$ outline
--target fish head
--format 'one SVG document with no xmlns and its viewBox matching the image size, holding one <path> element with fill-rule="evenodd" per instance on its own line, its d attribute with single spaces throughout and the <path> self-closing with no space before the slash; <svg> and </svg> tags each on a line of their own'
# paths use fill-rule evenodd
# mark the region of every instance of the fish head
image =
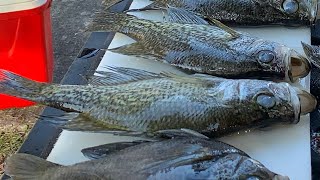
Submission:
<svg viewBox="0 0 320 180">
<path fill-rule="evenodd" d="M 257 81 L 246 82 L 248 81 L 242 81 L 240 87 L 240 102 L 245 102 L 248 104 L 245 104 L 246 108 L 252 110 L 253 114 L 256 113 L 252 118 L 252 121 L 254 121 L 255 125 L 266 126 L 276 123 L 289 124 L 293 124 L 298 123 L 300 119 L 300 115 L 304 115 L 310 113 L 316 108 L 317 102 L 316 98 L 308 92 L 301 87 L 293 86 L 285 82 L 277 83 L 269 81 Z M 257 116 L 260 116 L 261 118 L 257 120 Z"/>
<path fill-rule="evenodd" d="M 320 68 L 320 48 L 319 46 L 315 46 L 307 44 L 303 42 L 301 42 L 305 53 L 314 66 L 317 66 L 315 67 Z"/>
<path fill-rule="evenodd" d="M 266 0 L 268 1 L 263 0 L 259 0 L 261 5 L 269 6 L 270 7 L 278 12 L 277 14 L 281 17 L 282 17 L 283 21 L 293 19 L 297 21 L 300 20 L 309 20 L 310 24 L 314 24 L 317 19 L 318 4 L 318 0 Z"/>
<path fill-rule="evenodd" d="M 224 172 L 218 175 L 225 177 L 223 178 L 226 179 L 230 179 L 251 180 L 261 180 L 265 179 L 280 180 L 289 180 L 288 176 L 283 176 L 275 173 L 271 171 L 262 164 L 259 162 L 249 157 L 250 156 L 241 155 L 237 153 L 233 153 L 219 158 L 210 168 L 213 172 Z"/>
<path fill-rule="evenodd" d="M 269 75 L 274 75 L 278 77 L 283 77 L 285 81 L 291 82 L 295 82 L 297 79 L 306 77 L 311 70 L 311 65 L 309 60 L 296 51 L 292 49 L 278 43 L 261 39 L 256 41 L 252 45 L 251 51 L 249 51 L 250 55 L 253 59 L 253 61 L 257 61 L 261 67 L 261 76 L 264 73 Z"/>
</svg>

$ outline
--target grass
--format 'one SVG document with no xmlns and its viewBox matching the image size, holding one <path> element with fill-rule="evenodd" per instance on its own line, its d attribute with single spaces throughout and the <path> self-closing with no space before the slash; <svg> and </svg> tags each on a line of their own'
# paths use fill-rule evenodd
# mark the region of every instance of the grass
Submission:
<svg viewBox="0 0 320 180">
<path fill-rule="evenodd" d="M 0 111 L 0 178 L 3 173 L 3 164 L 6 158 L 11 155 L 15 153 L 20 147 L 28 135 L 33 126 L 37 119 L 35 115 L 41 114 L 43 107 L 41 106 L 32 106 L 26 108 L 16 109 L 12 109 L 4 110 Z"/>
</svg>

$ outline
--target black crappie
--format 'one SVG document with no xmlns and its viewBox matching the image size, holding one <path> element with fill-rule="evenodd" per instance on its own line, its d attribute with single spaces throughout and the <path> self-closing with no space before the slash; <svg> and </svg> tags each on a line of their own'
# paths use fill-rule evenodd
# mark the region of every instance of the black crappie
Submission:
<svg viewBox="0 0 320 180">
<path fill-rule="evenodd" d="M 85 130 L 97 130 L 92 127 L 88 127 L 89 122 L 96 122 L 95 127 L 152 133 L 160 130 L 185 128 L 200 132 L 212 137 L 219 136 L 245 129 L 270 125 L 278 123 L 298 123 L 301 114 L 309 113 L 315 108 L 316 100 L 312 95 L 305 91 L 285 83 L 280 83 L 258 80 L 235 80 L 220 78 L 202 74 L 180 76 L 173 74 L 158 74 L 136 69 L 113 67 L 114 72 L 106 73 L 106 77 L 101 81 L 103 85 L 95 86 L 46 84 L 34 82 L 18 76 L 4 70 L 0 70 L 0 92 L 6 94 L 19 97 L 54 107 L 72 111 L 81 112 L 83 117 L 89 118 L 81 122 L 73 121 L 67 122 Z"/>
<path fill-rule="evenodd" d="M 273 24 L 294 26 L 301 25 L 313 25 L 317 19 L 318 4 L 318 0 L 151 0 L 153 3 L 139 10 L 164 9 L 176 8 L 180 8 L 196 14 L 204 18 L 216 19 L 228 25 L 248 25 L 252 26 L 263 25 L 271 25 Z M 124 0 L 106 0 L 106 5 L 107 7 Z"/>
<path fill-rule="evenodd" d="M 228 78 L 265 79 L 293 81 L 308 75 L 310 70 L 310 64 L 308 60 L 294 50 L 275 42 L 265 40 L 235 31 L 216 21 L 217 26 L 213 26 L 200 24 L 187 24 L 158 22 L 141 19 L 125 14 L 105 12 L 97 16 L 95 23 L 90 29 L 100 31 L 114 31 L 122 33 L 136 40 L 136 43 L 131 44 L 112 49 L 110 51 L 127 55 L 131 55 L 163 61 L 177 67 L 193 71 L 193 72 L 202 73 Z"/>
<path fill-rule="evenodd" d="M 211 179 L 230 179 L 249 180 L 253 179 L 274 180 L 288 180 L 288 177 L 279 175 L 269 170 L 259 162 L 251 158 L 244 152 L 232 146 L 218 141 L 195 138 L 180 138 L 163 141 L 144 143 L 115 152 L 103 158 L 79 163 L 69 166 L 63 166 L 52 163 L 31 155 L 25 154 L 16 154 L 10 157 L 6 162 L 5 169 L 5 173 L 16 179 L 40 179 L 38 180 L 57 179 L 61 180 L 68 179 L 113 179 L 120 180 L 124 179 L 143 180 L 147 180 L 159 179 L 163 180 L 180 179 Z"/>
</svg>

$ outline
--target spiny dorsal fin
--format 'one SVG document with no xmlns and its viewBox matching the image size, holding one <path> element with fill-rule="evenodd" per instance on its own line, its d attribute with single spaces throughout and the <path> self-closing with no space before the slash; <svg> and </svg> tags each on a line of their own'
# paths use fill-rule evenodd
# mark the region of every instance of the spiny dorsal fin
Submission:
<svg viewBox="0 0 320 180">
<path fill-rule="evenodd" d="M 209 25 L 209 23 L 202 18 L 198 16 L 193 13 L 183 9 L 170 6 L 169 5 L 167 9 L 169 21 L 170 22 L 185 24 L 194 24 L 205 25 Z"/>
<path fill-rule="evenodd" d="M 240 35 L 241 37 L 241 33 L 240 33 L 229 27 L 217 20 L 213 18 L 207 17 L 207 19 L 208 19 L 210 23 L 208 24 L 214 25 L 224 30 L 230 34 L 235 38 L 239 37 Z"/>
<path fill-rule="evenodd" d="M 36 179 L 40 179 L 44 172 L 48 170 L 49 169 L 59 167 L 60 165 L 50 162 L 38 157 L 32 155 L 20 153 L 13 155 L 6 160 L 5 165 L 5 174 L 13 178 L 14 179 L 22 179 L 27 180 Z"/>
<path fill-rule="evenodd" d="M 159 74 L 155 73 L 154 73 L 139 69 L 121 67 L 117 67 L 105 66 L 104 68 L 113 72 L 101 71 L 97 71 L 97 74 L 102 75 L 100 76 L 95 75 L 89 79 L 89 84 L 94 85 L 108 85 L 106 86 L 123 84 L 133 82 L 150 79 L 158 78 L 162 78 L 165 77 Z"/>
</svg>

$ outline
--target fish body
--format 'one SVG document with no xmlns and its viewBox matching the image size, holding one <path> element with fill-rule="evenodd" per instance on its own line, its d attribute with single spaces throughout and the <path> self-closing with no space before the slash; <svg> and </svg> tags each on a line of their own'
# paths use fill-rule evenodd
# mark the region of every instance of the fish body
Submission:
<svg viewBox="0 0 320 180">
<path fill-rule="evenodd" d="M 249 179 L 262 179 L 287 180 L 290 178 L 272 172 L 259 162 L 251 158 L 245 153 L 234 147 L 218 141 L 196 138 L 170 139 L 169 140 L 145 143 L 138 145 L 126 148 L 108 155 L 103 158 L 79 163 L 69 166 L 63 166 L 51 163 L 35 156 L 24 154 L 15 154 L 6 161 L 5 172 L 6 174 L 18 179 L 64 179 L 73 179 L 76 177 L 83 177 L 80 179 L 115 179 L 119 180 L 126 179 L 142 180 L 146 179 L 150 180 L 157 179 L 240 179 L 246 180 Z"/>
<path fill-rule="evenodd" d="M 263 25 L 280 25 L 295 26 L 310 25 L 314 24 L 317 18 L 318 3 L 317 0 L 152 0 L 153 3 L 139 10 L 161 9 L 180 8 L 196 14 L 204 18 L 209 18 L 216 19 L 228 25 L 256 26 Z M 114 1 L 110 1 L 105 6 L 110 6 L 120 1 L 118 0 Z"/>
<path fill-rule="evenodd" d="M 105 12 L 98 15 L 95 20 L 95 24 L 90 29 L 96 31 L 113 31 L 125 34 L 138 42 L 110 49 L 110 51 L 117 53 L 159 60 L 172 65 L 176 67 L 194 72 L 207 74 L 229 78 L 248 78 L 274 80 L 283 80 L 292 82 L 299 78 L 305 77 L 309 73 L 310 67 L 308 60 L 294 50 L 275 42 L 265 40 L 235 31 L 218 22 L 218 26 L 214 26 L 203 24 L 189 24 L 162 22 L 157 22 L 143 19 L 139 19 L 133 16 L 125 14 Z"/>
<path fill-rule="evenodd" d="M 268 81 L 243 79 L 239 80 L 226 79 L 202 74 L 180 76 L 167 73 L 158 74 L 129 68 L 113 67 L 114 72 L 109 72 L 99 81 L 106 85 L 65 85 L 38 83 L 26 79 L 4 70 L 0 74 L 0 92 L 69 111 L 79 112 L 90 120 L 81 122 L 73 121 L 69 122 L 85 130 L 87 122 L 96 122 L 97 127 L 151 133 L 161 130 L 186 128 L 214 137 L 232 133 L 244 129 L 266 126 L 279 123 L 289 124 L 298 122 L 301 115 L 312 111 L 316 102 L 309 93 L 286 83 L 276 83 Z M 307 109 L 300 104 L 305 97 L 312 109 Z"/>
</svg>

